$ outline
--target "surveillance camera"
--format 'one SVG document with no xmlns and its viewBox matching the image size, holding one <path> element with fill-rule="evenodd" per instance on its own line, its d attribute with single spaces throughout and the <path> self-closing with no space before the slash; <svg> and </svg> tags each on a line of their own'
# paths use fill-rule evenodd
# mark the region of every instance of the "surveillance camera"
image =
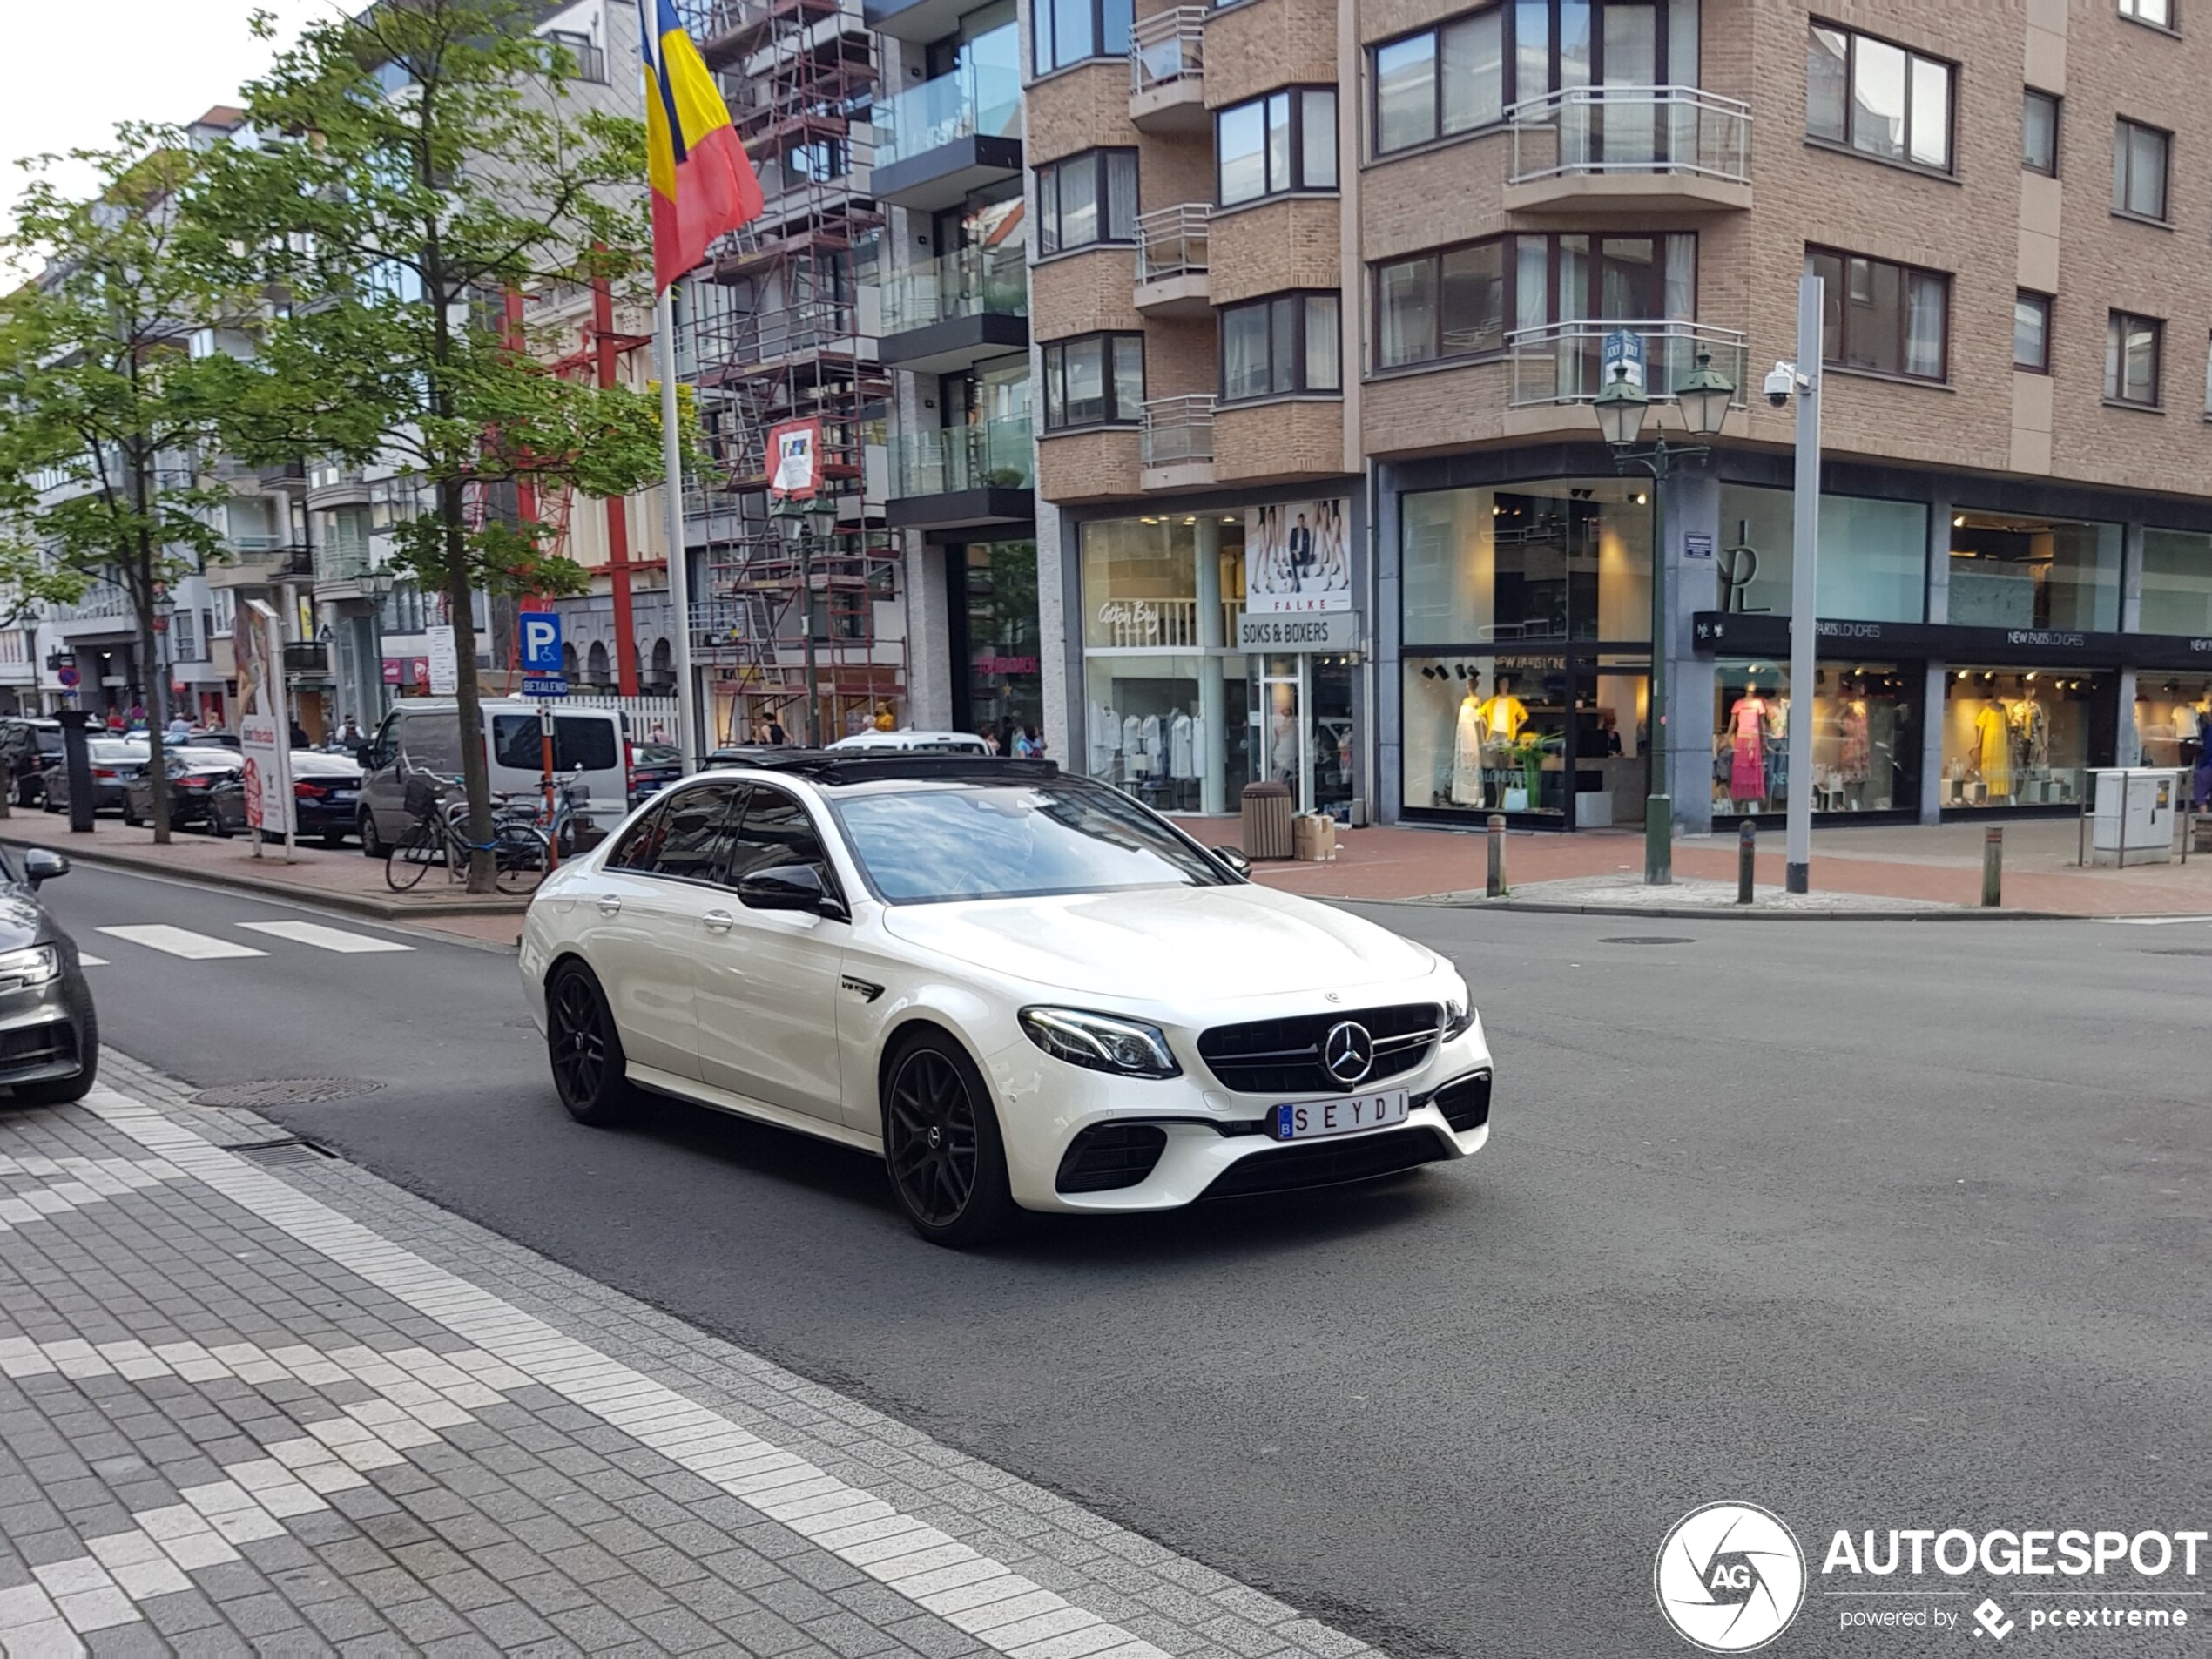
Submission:
<svg viewBox="0 0 2212 1659">
<path fill-rule="evenodd" d="M 1769 404 L 1777 408 L 1785 407 L 1795 385 L 1796 376 L 1791 365 L 1778 361 L 1773 369 L 1764 377 L 1764 390 Z"/>
</svg>

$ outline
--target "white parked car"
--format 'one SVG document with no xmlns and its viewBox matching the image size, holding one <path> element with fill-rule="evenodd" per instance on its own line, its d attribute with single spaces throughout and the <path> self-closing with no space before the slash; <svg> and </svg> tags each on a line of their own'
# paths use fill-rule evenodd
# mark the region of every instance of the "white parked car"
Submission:
<svg viewBox="0 0 2212 1659">
<path fill-rule="evenodd" d="M 901 1207 L 925 1238 L 952 1244 L 988 1238 L 1019 1208 L 1065 1211 L 1138 1211 L 1354 1180 L 1473 1154 L 1487 1141 L 1493 1062 L 1464 979 L 1439 954 L 1352 914 L 1244 880 L 1236 853 L 1210 853 L 1123 793 L 1040 763 L 938 756 L 813 754 L 697 776 L 668 788 L 588 856 L 562 865 L 538 889 L 523 927 L 520 967 L 563 1104 L 589 1124 L 617 1121 L 638 1086 L 882 1154 Z"/>
<path fill-rule="evenodd" d="M 877 752 L 988 755 L 989 747 L 977 733 L 905 729 L 890 731 L 864 731 L 826 745 L 828 752 Z"/>
</svg>

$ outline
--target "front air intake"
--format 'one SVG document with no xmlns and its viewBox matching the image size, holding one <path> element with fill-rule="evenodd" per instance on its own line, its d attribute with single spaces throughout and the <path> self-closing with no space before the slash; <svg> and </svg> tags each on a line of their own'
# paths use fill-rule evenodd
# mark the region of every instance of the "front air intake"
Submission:
<svg viewBox="0 0 2212 1659">
<path fill-rule="evenodd" d="M 1105 1123 L 1087 1128 L 1074 1139 L 1063 1157 L 1056 1178 L 1056 1190 L 1062 1193 L 1083 1193 L 1122 1190 L 1139 1184 L 1150 1175 L 1166 1148 L 1166 1130 L 1152 1123 Z"/>
</svg>

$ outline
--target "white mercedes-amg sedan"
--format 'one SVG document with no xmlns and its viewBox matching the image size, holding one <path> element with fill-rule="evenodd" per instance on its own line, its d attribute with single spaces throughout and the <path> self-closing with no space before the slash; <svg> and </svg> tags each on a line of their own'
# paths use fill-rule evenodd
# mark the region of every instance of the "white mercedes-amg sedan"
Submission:
<svg viewBox="0 0 2212 1659">
<path fill-rule="evenodd" d="M 1465 980 L 1437 954 L 1360 918 L 1246 880 L 1237 853 L 1210 852 L 1123 793 L 1042 763 L 963 757 L 802 753 L 687 779 L 654 798 L 598 848 L 551 873 L 533 900 L 522 935 L 521 969 L 562 1101 L 584 1123 L 617 1122 L 638 1087 L 840 1142 L 885 1157 L 897 1201 L 924 1238 L 952 1245 L 997 1232 L 1015 1210 L 1123 1212 L 1346 1182 L 1474 1154 L 1487 1138 L 1493 1062 Z"/>
</svg>

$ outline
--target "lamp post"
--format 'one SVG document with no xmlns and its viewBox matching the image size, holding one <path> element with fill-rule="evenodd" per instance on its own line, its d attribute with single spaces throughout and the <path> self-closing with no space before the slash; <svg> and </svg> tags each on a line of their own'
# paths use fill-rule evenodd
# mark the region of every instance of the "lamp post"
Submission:
<svg viewBox="0 0 2212 1659">
<path fill-rule="evenodd" d="M 813 555 L 817 537 L 833 533 L 835 521 L 834 504 L 819 497 L 792 497 L 779 502 L 770 509 L 778 521 L 786 544 L 797 559 L 803 600 L 803 657 L 806 696 L 804 729 L 808 749 L 820 749 L 821 740 L 817 674 Z M 817 528 L 816 519 L 826 528 Z"/>
<path fill-rule="evenodd" d="M 1661 433 L 1648 448 L 1636 448 L 1650 401 L 1641 388 L 1629 381 L 1626 362 L 1615 364 L 1614 380 L 1593 401 L 1602 436 L 1612 450 L 1617 472 L 1642 469 L 1652 478 L 1654 543 L 1651 576 L 1652 624 L 1646 819 L 1646 881 L 1649 886 L 1671 884 L 1672 812 L 1666 773 L 1668 757 L 1668 680 L 1667 573 L 1669 544 L 1664 512 L 1664 484 L 1674 462 L 1703 458 L 1711 453 L 1705 444 L 1670 446 Z M 1675 389 L 1677 404 L 1689 434 L 1703 439 L 1718 434 L 1737 390 L 1735 384 L 1712 368 L 1709 351 L 1700 347 L 1695 370 Z"/>
<path fill-rule="evenodd" d="M 383 606 L 395 588 L 395 578 L 388 565 L 376 564 L 369 569 L 363 581 L 370 603 L 371 631 L 374 667 L 367 680 L 373 690 L 374 710 L 368 729 L 374 732 L 385 713 L 383 685 Z"/>
</svg>

